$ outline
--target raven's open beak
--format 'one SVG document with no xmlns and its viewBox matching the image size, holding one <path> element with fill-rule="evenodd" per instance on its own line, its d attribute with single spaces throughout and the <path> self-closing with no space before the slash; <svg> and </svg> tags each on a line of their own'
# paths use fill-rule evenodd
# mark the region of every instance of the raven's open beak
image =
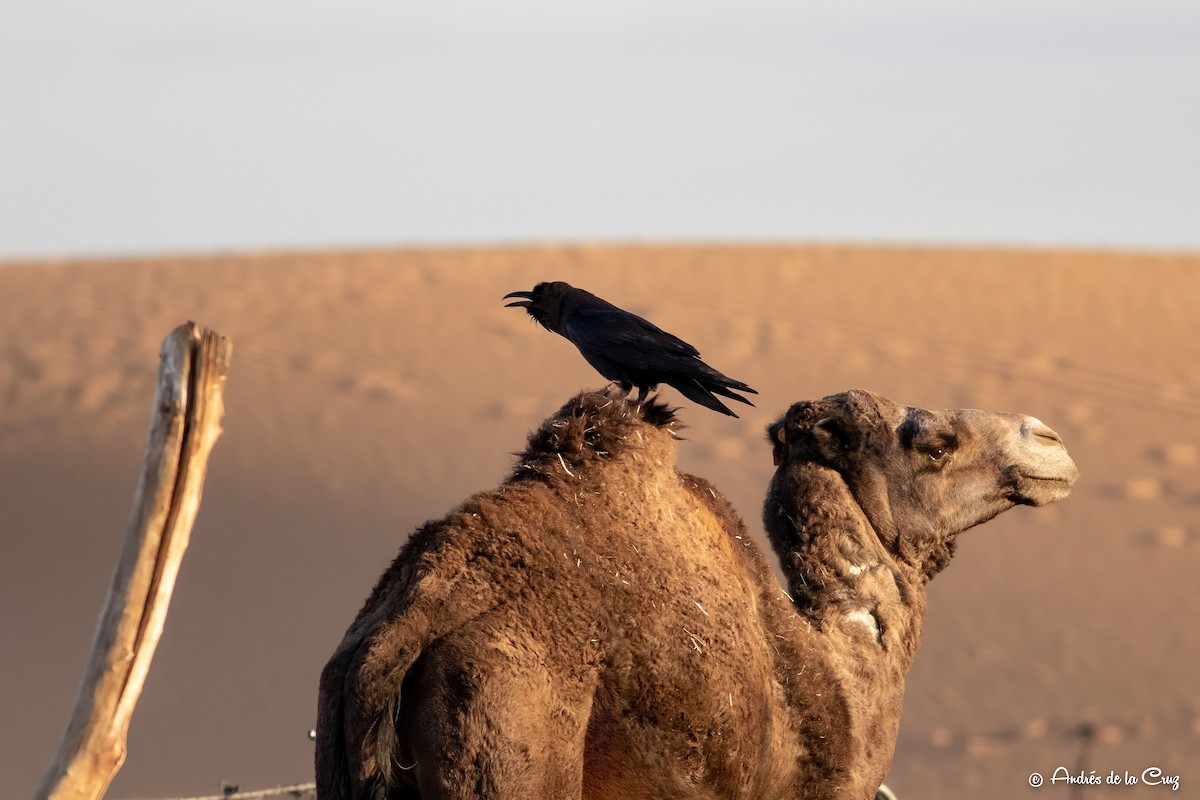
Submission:
<svg viewBox="0 0 1200 800">
<path fill-rule="evenodd" d="M 515 297 L 525 298 L 522 300 L 505 304 L 505 307 L 517 307 L 528 308 L 532 303 L 532 292 L 528 291 L 515 291 L 506 295 L 501 299 L 507 299 Z"/>
</svg>

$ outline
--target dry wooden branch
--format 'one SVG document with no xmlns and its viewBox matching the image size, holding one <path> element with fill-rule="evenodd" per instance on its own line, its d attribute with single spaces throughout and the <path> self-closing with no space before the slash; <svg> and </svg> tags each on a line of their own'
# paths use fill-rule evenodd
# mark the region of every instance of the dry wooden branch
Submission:
<svg viewBox="0 0 1200 800">
<path fill-rule="evenodd" d="M 125 759 L 128 726 L 163 627 L 173 587 L 200 502 L 208 457 L 221 431 L 223 386 L 233 347 L 228 339 L 190 323 L 177 327 L 163 343 L 158 384 L 142 472 L 135 494 L 125 540 L 99 623 L 74 710 L 60 746 L 34 794 L 35 800 L 94 800 L 101 797 Z"/>
<path fill-rule="evenodd" d="M 288 796 L 293 798 L 310 797 L 315 797 L 316 791 L 314 782 L 280 786 L 268 789 L 248 791 L 231 791 L 227 793 L 199 797 L 179 798 L 157 798 L 154 800 L 261 800 L 265 798 Z"/>
</svg>

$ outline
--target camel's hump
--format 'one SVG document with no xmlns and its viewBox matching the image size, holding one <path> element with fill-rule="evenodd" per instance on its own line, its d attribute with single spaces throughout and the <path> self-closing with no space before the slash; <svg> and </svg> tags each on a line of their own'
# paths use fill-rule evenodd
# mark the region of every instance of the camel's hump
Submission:
<svg viewBox="0 0 1200 800">
<path fill-rule="evenodd" d="M 651 451 L 677 439 L 679 431 L 686 427 L 677 419 L 676 409 L 669 406 L 656 395 L 639 404 L 630 401 L 620 389 L 609 388 L 604 390 L 585 390 L 569 400 L 530 434 L 527 449 L 521 453 L 513 475 L 514 480 L 532 473 L 558 472 L 570 476 L 574 468 L 596 460 L 608 461 L 632 450 Z"/>
</svg>

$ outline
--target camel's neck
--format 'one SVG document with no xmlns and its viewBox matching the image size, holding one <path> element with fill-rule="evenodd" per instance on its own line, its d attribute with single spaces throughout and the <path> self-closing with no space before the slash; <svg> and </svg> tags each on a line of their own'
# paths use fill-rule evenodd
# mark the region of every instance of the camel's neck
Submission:
<svg viewBox="0 0 1200 800">
<path fill-rule="evenodd" d="M 860 624 L 884 650 L 899 646 L 904 653 L 905 668 L 915 653 L 925 607 L 922 575 L 891 556 L 879 538 L 895 536 L 892 530 L 877 531 L 838 472 L 812 463 L 797 463 L 775 473 L 764 511 L 764 524 L 770 540 L 779 557 L 796 609 L 821 629 L 836 625 L 852 628 Z"/>
</svg>

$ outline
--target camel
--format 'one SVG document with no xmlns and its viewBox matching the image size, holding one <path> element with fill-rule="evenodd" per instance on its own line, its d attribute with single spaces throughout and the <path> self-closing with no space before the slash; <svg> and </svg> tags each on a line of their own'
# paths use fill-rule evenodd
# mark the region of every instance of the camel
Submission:
<svg viewBox="0 0 1200 800">
<path fill-rule="evenodd" d="M 636 405 L 611 390 L 580 393 L 534 431 L 509 478 L 414 532 L 376 586 L 320 676 L 315 775 L 321 800 L 372 798 L 682 798 L 872 798 L 887 772 L 895 748 L 905 677 L 919 643 L 925 606 L 924 584 L 948 564 L 959 534 L 1018 504 L 1041 505 L 1066 497 L 1078 473 L 1057 434 L 1033 417 L 974 410 L 927 411 L 859 390 L 794 405 L 767 429 L 776 465 L 764 506 L 765 529 L 787 579 L 785 592 L 731 504 L 707 481 L 674 468 L 679 421 L 657 397 Z"/>
</svg>

